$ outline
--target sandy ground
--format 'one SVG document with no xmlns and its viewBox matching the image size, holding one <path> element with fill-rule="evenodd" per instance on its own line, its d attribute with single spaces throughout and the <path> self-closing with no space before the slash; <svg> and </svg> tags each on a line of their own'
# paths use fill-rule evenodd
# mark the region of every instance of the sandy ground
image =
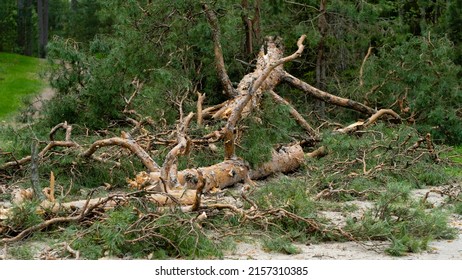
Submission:
<svg viewBox="0 0 462 280">
<path fill-rule="evenodd" d="M 306 245 L 302 244 L 293 244 L 300 249 L 300 254 L 289 255 L 278 253 L 264 251 L 258 243 L 238 243 L 235 249 L 225 255 L 225 259 L 252 260 L 306 260 L 310 259 L 317 260 L 387 260 L 391 259 L 408 260 L 412 259 L 421 260 L 462 260 L 462 216 L 454 214 L 450 218 L 450 225 L 458 230 L 458 237 L 454 240 L 444 240 L 434 241 L 429 244 L 429 248 L 426 252 L 409 254 L 402 257 L 393 257 L 384 253 L 384 249 L 388 246 L 388 242 L 372 242 L 359 244 L 354 242 L 347 242 L 341 243 L 337 242 Z M 321 213 L 335 224 L 342 225 L 346 219 L 341 213 L 326 211 Z M 352 203 L 358 206 L 359 210 L 354 215 L 360 217 L 365 210 L 373 206 L 370 202 L 353 201 Z M 430 193 L 426 200 L 436 206 L 440 205 L 443 202 L 444 198 L 435 193 Z M 422 198 L 430 189 L 420 189 L 413 191 L 414 198 Z"/>
</svg>

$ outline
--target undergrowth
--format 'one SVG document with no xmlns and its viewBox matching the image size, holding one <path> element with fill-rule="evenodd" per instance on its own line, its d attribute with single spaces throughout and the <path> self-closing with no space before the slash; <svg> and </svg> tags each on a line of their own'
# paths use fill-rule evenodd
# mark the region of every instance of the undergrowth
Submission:
<svg viewBox="0 0 462 280">
<path fill-rule="evenodd" d="M 223 258 L 225 252 L 235 240 L 243 241 L 247 237 L 259 236 L 265 250 L 289 254 L 299 253 L 295 243 L 309 244 L 325 241 L 342 241 L 355 240 L 359 242 L 371 240 L 387 241 L 390 245 L 386 252 L 395 256 L 426 250 L 431 239 L 454 238 L 454 231 L 448 227 L 448 215 L 452 212 L 462 214 L 462 204 L 456 200 L 453 207 L 432 207 L 413 198 L 411 194 L 413 189 L 461 181 L 459 148 L 451 150 L 444 146 L 435 145 L 436 156 L 430 153 L 425 142 L 414 149 L 409 149 L 422 138 L 412 127 L 378 124 L 369 130 L 355 135 L 338 135 L 325 130 L 321 144 L 328 148 L 328 155 L 319 159 L 306 158 L 304 166 L 293 175 L 278 175 L 261 182 L 247 193 L 248 200 L 243 199 L 237 189 L 226 190 L 225 195 L 233 197 L 246 213 L 256 213 L 251 220 L 234 211 L 203 209 L 207 214 L 207 219 L 196 223 L 196 218 L 200 213 L 182 213 L 177 209 L 165 209 L 158 213 L 156 206 L 136 198 L 105 213 L 101 213 L 83 222 L 50 227 L 46 229 L 50 234 L 49 242 L 61 243 L 66 242 L 86 259 L 98 259 L 103 257 L 164 259 L 169 258 Z M 138 159 L 115 147 L 103 150 L 103 155 L 118 155 L 106 158 L 119 163 L 111 165 L 77 158 L 74 151 L 59 149 L 49 155 L 39 167 L 41 187 L 49 185 L 50 171 L 56 175 L 57 200 L 63 201 L 81 198 L 95 188 L 94 196 L 104 195 L 113 190 L 126 190 L 125 178 L 131 178 L 143 168 Z M 241 141 L 240 155 L 252 160 L 252 153 L 262 152 L 261 157 L 254 158 L 249 164 L 256 165 L 265 159 L 261 135 L 272 136 L 269 146 L 288 141 L 287 132 L 277 135 L 279 125 L 285 125 L 281 112 L 281 119 L 275 118 L 263 121 L 269 126 L 259 125 L 259 118 L 251 118 L 243 125 L 248 133 Z M 14 207 L 13 217 L 8 221 L 8 231 L 1 234 L 10 236 L 45 220 L 36 212 L 37 202 Z M 13 135 L 11 142 L 2 142 L 3 147 L 13 147 L 18 155 L 27 155 L 30 148 L 26 140 L 38 138 L 45 139 L 47 134 L 24 129 L 20 131 L 5 127 L 1 129 Z M 209 165 L 218 159 L 222 148 L 213 149 L 197 146 L 194 151 L 180 159 L 180 168 Z M 76 127 L 75 140 L 80 143 L 90 143 L 102 136 L 109 137 L 121 131 L 104 131 L 82 136 L 84 129 Z M 340 212 L 349 218 L 341 231 L 319 212 L 327 210 Z M 358 219 L 352 216 L 358 209 L 344 202 L 366 200 L 376 204 Z M 12 181 L 30 176 L 28 168 L 6 174 Z M 17 245 L 14 258 L 30 258 L 32 253 Z M 192 127 L 191 134 L 202 135 L 204 130 L 215 130 L 215 127 Z M 31 241 L 44 242 L 39 233 L 29 237 Z M 244 143 L 257 136 L 255 145 Z M 24 179 L 23 187 L 30 186 L 29 180 Z M 295 215 L 289 217 L 275 208 Z M 164 155 L 160 152 L 153 156 L 161 159 Z M 68 253 L 63 252 L 61 256 L 71 257 Z M 287 110 L 283 107 L 276 110 Z"/>
</svg>

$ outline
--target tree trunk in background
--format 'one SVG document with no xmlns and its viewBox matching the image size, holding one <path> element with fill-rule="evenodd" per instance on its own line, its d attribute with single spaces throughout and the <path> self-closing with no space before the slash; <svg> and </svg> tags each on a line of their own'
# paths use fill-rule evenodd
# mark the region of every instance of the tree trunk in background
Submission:
<svg viewBox="0 0 462 280">
<path fill-rule="evenodd" d="M 250 17 L 251 11 L 249 7 L 249 0 L 242 0 L 241 2 L 242 12 L 241 17 L 243 22 L 245 33 L 245 40 L 244 53 L 246 58 L 251 58 L 253 53 L 253 48 L 255 44 L 260 45 L 261 43 L 260 12 L 261 0 L 256 0 L 254 5 L 253 12 L 253 18 Z"/>
<path fill-rule="evenodd" d="M 32 18 L 32 8 L 33 10 L 32 0 L 18 0 L 17 5 L 18 3 L 18 45 L 21 50 L 21 53 L 25 55 L 31 56 L 33 52 L 33 48 L 34 36 Z"/>
<path fill-rule="evenodd" d="M 78 1 L 76 0 L 71 0 L 70 3 L 71 11 L 75 12 L 77 9 Z"/>
<path fill-rule="evenodd" d="M 320 3 L 320 9 L 319 7 L 320 15 L 318 21 L 318 30 L 321 36 L 321 38 L 318 44 L 318 51 L 316 63 L 316 87 L 322 91 L 326 91 L 326 71 L 325 48 L 325 39 L 328 29 L 328 25 L 327 20 L 325 15 L 326 11 L 327 0 L 321 0 Z M 317 100 L 315 104 L 315 108 L 323 118 L 325 114 L 325 101 Z"/>
<path fill-rule="evenodd" d="M 39 30 L 39 57 L 44 58 L 46 55 L 46 49 L 45 49 L 48 42 L 48 10 L 49 6 L 48 4 L 48 0 L 38 0 L 37 3 L 38 24 Z"/>
</svg>

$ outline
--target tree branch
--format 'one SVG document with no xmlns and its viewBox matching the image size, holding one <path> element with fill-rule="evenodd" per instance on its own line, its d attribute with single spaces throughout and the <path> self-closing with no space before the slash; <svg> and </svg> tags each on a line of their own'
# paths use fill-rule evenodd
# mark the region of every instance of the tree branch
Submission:
<svg viewBox="0 0 462 280">
<path fill-rule="evenodd" d="M 309 135 L 313 138 L 318 139 L 319 137 L 318 133 L 313 129 L 298 111 L 287 101 L 272 90 L 269 91 L 269 92 L 275 101 L 278 103 L 289 107 L 289 112 L 296 121 L 302 128 L 306 130 Z"/>
<path fill-rule="evenodd" d="M 209 9 L 208 5 L 203 4 L 203 9 L 206 15 L 209 24 L 212 30 L 212 38 L 214 45 L 215 63 L 219 78 L 224 90 L 227 97 L 230 98 L 237 96 L 237 92 L 232 86 L 231 80 L 230 80 L 226 70 L 223 57 L 223 53 L 220 41 L 221 35 L 220 29 L 216 15 L 214 11 Z"/>
<path fill-rule="evenodd" d="M 78 155 L 84 157 L 89 157 L 95 153 L 99 148 L 107 146 L 112 146 L 116 145 L 127 149 L 134 153 L 142 162 L 149 171 L 155 172 L 160 170 L 160 166 L 150 157 L 148 153 L 137 144 L 135 140 L 131 139 L 131 137 L 126 138 L 116 137 L 107 139 L 99 140 L 95 142 L 86 150 Z"/>
<path fill-rule="evenodd" d="M 376 110 L 356 101 L 349 99 L 336 96 L 326 92 L 320 90 L 297 78 L 286 72 L 285 71 L 283 78 L 284 81 L 299 89 L 308 94 L 316 98 L 324 101 L 331 104 L 347 108 L 352 109 L 357 111 L 368 115 L 372 115 L 376 113 Z"/>
</svg>

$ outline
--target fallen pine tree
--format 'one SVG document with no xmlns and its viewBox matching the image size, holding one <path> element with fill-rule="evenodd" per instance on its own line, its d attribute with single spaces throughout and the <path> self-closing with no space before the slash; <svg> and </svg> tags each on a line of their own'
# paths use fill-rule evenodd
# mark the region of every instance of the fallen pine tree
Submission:
<svg viewBox="0 0 462 280">
<path fill-rule="evenodd" d="M 161 141 L 164 145 L 174 145 L 166 155 L 162 165 L 155 161 L 146 147 L 141 143 L 147 135 L 136 136 L 150 120 L 142 118 L 138 120 L 127 118 L 135 127 L 131 132 L 122 132 L 122 136 L 96 140 L 86 148 L 72 139 L 72 125 L 65 122 L 57 125 L 51 129 L 46 146 L 35 154 L 0 164 L 0 171 L 21 168 L 29 164 L 33 167 L 57 147 L 73 150 L 76 157 L 93 160 L 104 163 L 109 161 L 97 154 L 100 149 L 112 146 L 123 148 L 138 158 L 147 171 L 142 171 L 133 179 L 128 179 L 128 185 L 137 190 L 142 195 L 160 206 L 177 205 L 188 211 L 200 210 L 202 197 L 239 183 L 252 184 L 252 180 L 261 179 L 276 173 L 286 173 L 296 171 L 307 157 L 321 157 L 326 154 L 326 147 L 320 147 L 309 153 L 304 152 L 302 144 L 313 149 L 322 137 L 295 107 L 276 93 L 276 87 L 279 83 L 284 82 L 318 99 L 334 105 L 348 108 L 370 117 L 366 120 L 335 131 L 339 133 L 351 133 L 367 127 L 386 114 L 394 121 L 400 121 L 400 116 L 391 110 L 375 110 L 359 102 L 335 96 L 315 88 L 284 71 L 283 65 L 299 57 L 303 53 L 306 36 L 302 35 L 297 42 L 297 51 L 287 56 L 283 56 L 283 49 L 279 38 L 268 37 L 258 55 L 255 70 L 243 77 L 235 88 L 226 73 L 220 42 L 220 34 L 215 13 L 204 4 L 204 10 L 211 29 L 217 71 L 226 94 L 230 98 L 223 103 L 204 108 L 203 103 L 205 96 L 198 92 L 197 111 L 184 116 L 180 105 L 180 117 L 174 134 L 176 138 Z M 287 117 L 293 118 L 306 134 L 305 140 L 290 144 L 281 145 L 272 151 L 270 160 L 252 168 L 244 158 L 240 158 L 236 153 L 236 143 L 241 132 L 238 124 L 258 110 L 262 98 L 265 92 L 269 92 L 275 104 L 281 104 L 289 108 Z M 122 204 L 126 197 L 123 193 L 114 194 L 104 197 L 64 202 L 59 202 L 54 199 L 54 183 L 50 182 L 50 187 L 44 190 L 43 201 L 37 210 L 45 212 L 81 211 L 79 215 L 69 220 L 64 218 L 62 222 L 80 220 L 97 208 L 107 209 Z M 209 166 L 178 170 L 178 158 L 189 154 L 194 145 L 210 146 L 220 142 L 224 149 L 223 161 Z M 199 126 L 205 121 L 225 123 L 222 127 L 205 135 L 191 139 L 188 135 L 188 128 L 195 118 Z M 40 197 L 42 190 L 33 185 L 33 190 L 18 192 L 14 201 L 17 205 L 34 196 Z M 137 115 L 136 110 L 130 109 L 132 101 L 144 85 L 134 78 L 135 90 L 131 97 L 125 100 L 126 104 L 124 112 L 128 115 Z M 65 140 L 55 140 L 55 134 L 61 129 L 65 131 Z M 7 219 L 10 214 L 8 207 L 3 207 L 0 212 L 2 219 Z M 32 229 L 39 230 L 42 226 Z"/>
</svg>

